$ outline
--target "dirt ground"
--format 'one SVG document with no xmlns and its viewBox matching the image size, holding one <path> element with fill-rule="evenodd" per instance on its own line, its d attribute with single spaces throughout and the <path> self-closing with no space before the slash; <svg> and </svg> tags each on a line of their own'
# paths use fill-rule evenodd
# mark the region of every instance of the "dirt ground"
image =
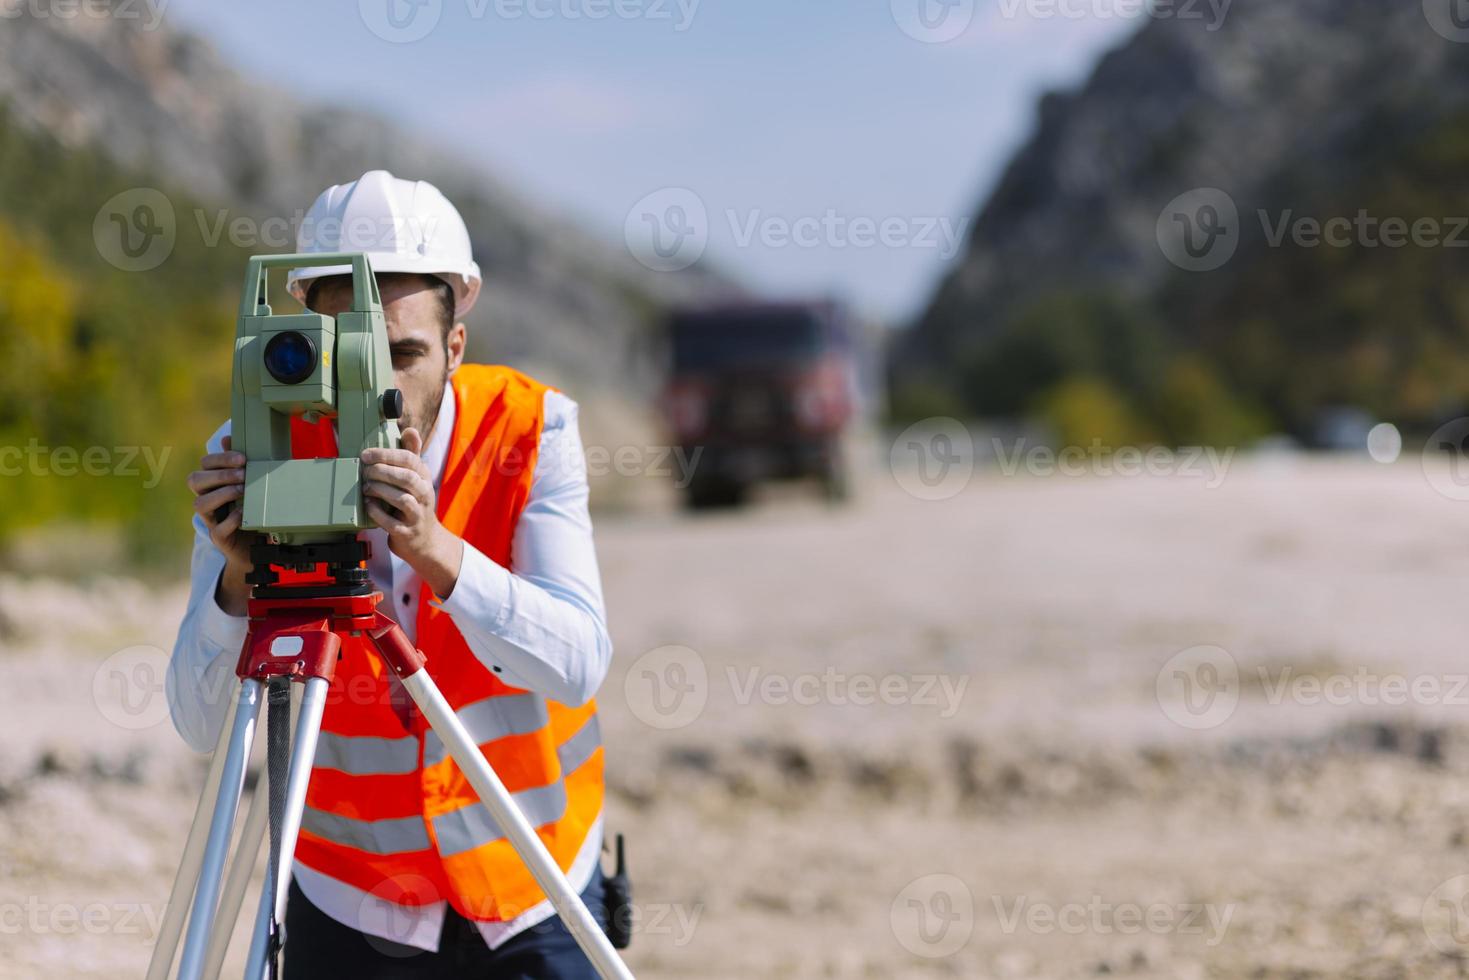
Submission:
<svg viewBox="0 0 1469 980">
<path fill-rule="evenodd" d="M 600 700 L 610 765 L 609 829 L 627 834 L 639 913 L 629 962 L 639 977 L 943 977 L 1376 978 L 1469 976 L 1469 505 L 1436 492 L 1416 457 L 1396 464 L 1273 457 L 1235 460 L 1218 487 L 1195 475 L 1042 477 L 983 471 L 945 500 L 921 500 L 876 464 L 847 508 L 785 494 L 741 512 L 704 517 L 636 510 L 599 520 L 598 541 L 617 656 Z M 117 580 L 78 586 L 0 578 L 0 910 L 0 976 L 140 977 L 204 770 L 168 724 L 160 674 L 184 594 Z"/>
</svg>

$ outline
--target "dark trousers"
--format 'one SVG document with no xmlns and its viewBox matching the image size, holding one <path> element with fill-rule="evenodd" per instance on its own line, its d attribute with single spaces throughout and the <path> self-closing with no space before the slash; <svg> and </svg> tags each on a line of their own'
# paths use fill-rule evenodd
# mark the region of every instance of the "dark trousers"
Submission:
<svg viewBox="0 0 1469 980">
<path fill-rule="evenodd" d="M 293 880 L 290 887 L 286 914 L 283 965 L 284 980 L 312 980 L 341 976 L 362 980 L 436 980 L 440 978 L 498 980 L 596 980 L 597 974 L 557 915 L 514 936 L 492 952 L 473 923 L 448 907 L 437 953 L 361 933 L 337 922 L 314 906 Z M 599 868 L 581 897 L 599 924 L 606 928 L 602 874 Z"/>
</svg>

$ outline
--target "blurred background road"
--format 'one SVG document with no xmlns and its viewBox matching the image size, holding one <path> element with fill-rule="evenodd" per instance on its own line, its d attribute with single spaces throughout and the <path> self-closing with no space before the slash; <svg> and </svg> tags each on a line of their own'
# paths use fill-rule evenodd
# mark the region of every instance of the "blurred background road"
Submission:
<svg viewBox="0 0 1469 980">
<path fill-rule="evenodd" d="M 464 213 L 487 284 L 470 326 L 472 360 L 506 362 L 559 385 L 579 401 L 616 660 L 600 698 L 609 753 L 609 829 L 628 835 L 639 918 L 629 962 L 641 977 L 1455 977 L 1469 975 L 1469 673 L 1460 639 L 1469 492 L 1469 190 L 1469 25 L 1455 1 L 1254 0 L 1129 4 L 1111 0 L 887 0 L 818 4 L 572 0 L 216 6 L 197 0 L 0 0 L 0 501 L 0 976 L 110 977 L 141 972 L 205 768 L 169 726 L 161 673 L 185 597 L 189 469 L 227 408 L 233 311 L 245 256 L 286 250 L 317 191 L 378 167 L 436 182 Z"/>
</svg>

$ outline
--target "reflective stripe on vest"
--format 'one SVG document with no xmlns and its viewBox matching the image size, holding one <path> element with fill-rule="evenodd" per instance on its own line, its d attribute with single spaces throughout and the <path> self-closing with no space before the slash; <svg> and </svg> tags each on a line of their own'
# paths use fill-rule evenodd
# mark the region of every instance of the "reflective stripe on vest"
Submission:
<svg viewBox="0 0 1469 980">
<path fill-rule="evenodd" d="M 312 833 L 342 845 L 378 854 L 426 849 L 430 844 L 420 816 L 363 821 L 307 807 L 301 825 Z M 601 745 L 599 719 L 593 714 L 572 737 L 558 747 L 557 755 L 564 776 L 552 784 L 511 794 L 533 828 L 559 820 L 566 808 L 565 777 L 582 766 Z M 432 818 L 439 851 L 444 856 L 455 855 L 505 837 L 487 810 L 477 802 Z M 402 751 L 400 743 L 411 745 L 416 763 L 417 740 L 411 736 L 401 740 L 377 739 L 370 737 L 333 737 L 337 743 L 383 743 L 393 745 L 383 756 L 385 760 Z M 363 744 L 348 751 L 360 753 L 364 761 L 369 750 Z M 322 765 L 322 754 L 318 750 L 317 765 Z M 364 762 L 363 771 L 371 768 Z"/>
<path fill-rule="evenodd" d="M 488 698 L 460 708 L 455 713 L 476 743 L 481 746 L 507 736 L 535 732 L 548 724 L 549 718 L 544 700 L 539 696 L 528 692 L 523 694 L 505 695 Z M 424 766 L 428 767 L 443 761 L 448 755 L 438 736 L 431 730 L 424 735 Z"/>
<path fill-rule="evenodd" d="M 349 736 L 323 731 L 320 735 L 314 761 L 314 767 L 332 769 L 352 775 L 388 775 L 413 773 L 418 768 L 419 752 L 418 739 L 411 735 L 394 738 L 375 736 Z"/>
<path fill-rule="evenodd" d="M 426 850 L 431 845 L 421 816 L 367 820 L 356 819 L 308 807 L 303 810 L 302 829 L 344 846 L 376 854 L 391 854 L 400 852 Z"/>
</svg>

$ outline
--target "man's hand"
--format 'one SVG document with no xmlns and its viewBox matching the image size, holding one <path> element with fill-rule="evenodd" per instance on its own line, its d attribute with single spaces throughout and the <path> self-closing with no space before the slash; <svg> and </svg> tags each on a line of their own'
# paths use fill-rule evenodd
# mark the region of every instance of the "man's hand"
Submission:
<svg viewBox="0 0 1469 980">
<path fill-rule="evenodd" d="M 243 497 L 246 459 L 243 453 L 231 451 L 231 437 L 224 436 L 222 452 L 209 454 L 202 458 L 199 469 L 190 474 L 186 482 L 195 495 L 194 507 L 208 529 L 211 540 L 226 557 L 226 567 L 217 585 L 215 598 L 222 610 L 232 615 L 240 616 L 246 613 L 249 589 L 244 577 L 253 568 L 248 551 L 259 535 L 241 530 L 242 512 L 234 503 Z M 230 504 L 226 517 L 216 521 L 217 509 Z"/>
<path fill-rule="evenodd" d="M 363 487 L 368 515 L 387 533 L 390 550 L 409 564 L 441 600 L 447 598 L 456 584 L 463 554 L 463 541 L 441 525 L 436 514 L 436 497 L 430 472 L 420 456 L 424 440 L 415 428 L 403 430 L 401 449 L 367 449 L 361 454 Z"/>
</svg>

